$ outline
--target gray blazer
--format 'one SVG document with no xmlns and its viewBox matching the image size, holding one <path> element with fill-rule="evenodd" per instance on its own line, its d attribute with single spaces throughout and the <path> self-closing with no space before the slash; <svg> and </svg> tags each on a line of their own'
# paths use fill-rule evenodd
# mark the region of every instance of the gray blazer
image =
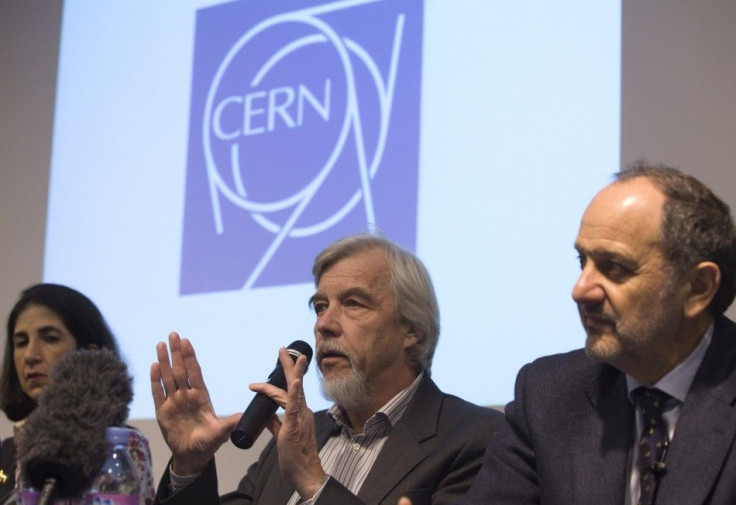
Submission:
<svg viewBox="0 0 736 505">
<path fill-rule="evenodd" d="M 624 374 L 607 365 L 593 362 L 580 350 L 569 353 L 542 358 L 523 368 L 518 375 L 514 401 L 507 407 L 505 420 L 487 451 L 484 464 L 470 492 L 460 503 L 464 505 L 497 504 L 522 505 L 526 504 L 561 505 L 579 504 L 618 505 L 624 503 L 627 483 L 628 454 L 635 436 L 633 408 L 628 400 Z M 736 325 L 724 317 L 718 317 L 712 342 L 697 373 L 685 402 L 666 459 L 666 474 L 662 477 L 657 502 L 663 505 L 734 505 L 736 501 Z"/>
<path fill-rule="evenodd" d="M 499 412 L 472 404 L 454 396 L 442 393 L 431 379 L 425 376 L 403 416 L 394 428 L 357 496 L 352 494 L 334 479 L 330 478 L 318 501 L 318 505 L 349 505 L 368 504 L 395 505 L 399 497 L 408 495 L 413 501 L 413 505 L 446 505 L 467 492 L 482 462 L 483 453 L 502 417 Z M 175 495 L 168 497 L 168 469 L 160 483 L 156 503 L 170 505 L 216 505 L 285 505 L 295 489 L 286 483 L 279 473 L 275 444 L 271 441 L 240 483 L 237 491 L 218 498 L 215 465 L 213 461 L 196 481 Z M 323 411 L 316 414 L 317 444 L 322 447 L 332 433 L 334 426 Z"/>
</svg>

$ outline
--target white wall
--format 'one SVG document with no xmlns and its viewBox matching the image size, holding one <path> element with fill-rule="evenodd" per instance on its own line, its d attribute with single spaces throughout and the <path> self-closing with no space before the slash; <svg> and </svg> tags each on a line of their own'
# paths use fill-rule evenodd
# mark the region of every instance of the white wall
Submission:
<svg viewBox="0 0 736 505">
<path fill-rule="evenodd" d="M 642 158 L 674 164 L 695 175 L 712 187 L 736 210 L 736 170 L 732 167 L 736 156 L 736 58 L 732 50 L 736 45 L 736 2 L 694 2 L 683 0 L 623 0 L 622 134 L 621 159 L 623 163 Z M 61 7 L 61 0 L 1 0 L 0 5 L 0 311 L 3 321 L 22 288 L 41 280 L 54 93 Z M 219 456 L 220 488 L 223 492 L 234 488 L 248 463 L 258 454 L 258 447 L 244 453 L 227 444 Z M 142 429 L 151 442 L 156 474 L 160 474 L 169 456 L 154 420 L 134 420 L 134 424 Z M 11 428 L 4 419 L 0 423 L 0 437 L 8 436 Z M 729 316 L 736 318 L 736 307 L 731 307 Z"/>
</svg>

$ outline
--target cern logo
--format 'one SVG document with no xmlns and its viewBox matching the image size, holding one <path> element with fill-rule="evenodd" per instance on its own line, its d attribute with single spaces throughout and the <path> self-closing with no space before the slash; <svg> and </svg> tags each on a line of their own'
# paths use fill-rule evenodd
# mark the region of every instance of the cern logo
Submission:
<svg viewBox="0 0 736 505">
<path fill-rule="evenodd" d="M 376 226 L 385 231 L 395 228 L 413 246 L 415 231 L 421 41 L 421 6 L 420 2 L 344 1 L 270 13 L 274 2 L 224 4 L 198 13 L 193 85 L 181 289 L 182 293 L 308 282 L 309 263 L 322 246 L 338 236 Z M 398 182 L 413 206 L 402 209 L 394 197 Z M 409 225 L 392 222 L 403 213 Z M 188 261 L 196 263 L 198 272 L 188 270 Z M 202 276 L 202 266 L 211 273 Z"/>
</svg>

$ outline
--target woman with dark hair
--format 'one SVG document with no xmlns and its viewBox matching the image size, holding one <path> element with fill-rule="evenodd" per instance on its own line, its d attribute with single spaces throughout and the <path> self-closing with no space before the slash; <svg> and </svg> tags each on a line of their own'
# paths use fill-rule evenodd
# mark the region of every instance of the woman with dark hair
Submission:
<svg viewBox="0 0 736 505">
<path fill-rule="evenodd" d="M 60 284 L 37 284 L 25 290 L 13 308 L 8 318 L 6 338 L 2 367 L 0 371 L 0 407 L 11 421 L 15 422 L 14 428 L 15 436 L 21 434 L 24 421 L 35 408 L 38 400 L 48 384 L 52 367 L 64 355 L 77 349 L 97 349 L 106 348 L 119 355 L 115 338 L 99 310 L 89 298 L 73 289 Z M 0 448 L 0 503 L 16 503 L 7 501 L 17 486 L 17 470 L 14 437 L 2 441 Z M 150 453 L 146 439 L 136 431 L 131 446 L 131 456 L 136 464 L 141 483 L 142 497 L 148 504 L 154 500 Z"/>
</svg>

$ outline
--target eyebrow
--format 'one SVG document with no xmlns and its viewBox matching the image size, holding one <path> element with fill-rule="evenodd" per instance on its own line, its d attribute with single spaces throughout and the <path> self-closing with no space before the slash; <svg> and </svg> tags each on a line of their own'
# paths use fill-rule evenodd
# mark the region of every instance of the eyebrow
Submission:
<svg viewBox="0 0 736 505">
<path fill-rule="evenodd" d="M 38 329 L 38 334 L 47 334 L 53 332 L 63 333 L 62 329 L 56 326 L 52 325 L 47 325 Z M 13 337 L 18 336 L 27 336 L 27 331 L 18 331 L 13 333 Z"/>
<path fill-rule="evenodd" d="M 366 289 L 359 287 L 354 287 L 338 293 L 338 297 L 340 300 L 354 296 L 358 297 L 368 302 L 375 303 L 375 299 Z M 325 300 L 329 297 L 321 293 L 317 292 L 310 297 L 308 301 L 308 306 L 312 307 L 317 300 Z"/>
<path fill-rule="evenodd" d="M 374 296 L 371 295 L 370 292 L 360 287 L 355 287 L 347 290 L 341 294 L 341 298 L 347 298 L 352 296 L 356 296 L 366 301 L 374 302 Z"/>
<path fill-rule="evenodd" d="M 575 248 L 578 254 L 588 257 L 593 257 L 593 259 L 614 261 L 623 265 L 633 270 L 638 268 L 639 263 L 635 260 L 628 256 L 615 252 L 603 249 L 594 249 L 589 251 L 585 251 L 575 243 Z"/>
</svg>

